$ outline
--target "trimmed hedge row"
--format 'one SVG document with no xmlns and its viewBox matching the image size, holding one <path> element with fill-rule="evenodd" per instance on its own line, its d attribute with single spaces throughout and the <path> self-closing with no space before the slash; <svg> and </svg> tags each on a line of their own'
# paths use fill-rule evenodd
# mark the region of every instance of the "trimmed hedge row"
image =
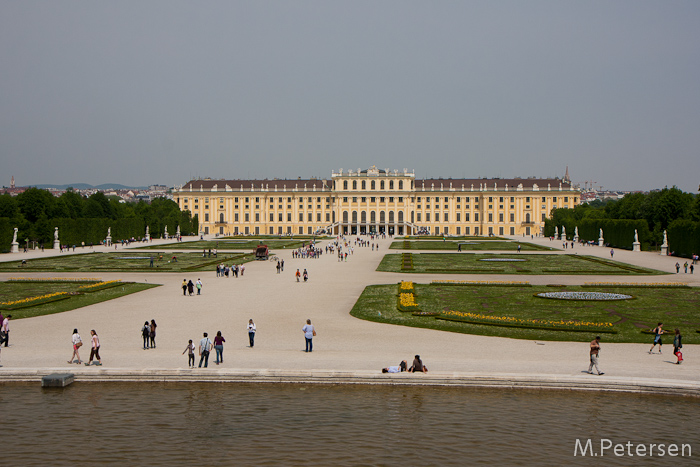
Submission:
<svg viewBox="0 0 700 467">
<path fill-rule="evenodd" d="M 632 249 L 634 241 L 634 231 L 637 230 L 642 249 L 648 250 L 651 243 L 652 235 L 646 220 L 610 219 L 582 219 L 577 221 L 569 220 L 563 223 L 567 233 L 567 240 L 572 240 L 575 232 L 575 228 L 578 227 L 579 235 L 580 240 L 597 242 L 599 238 L 599 232 L 602 227 L 603 235 L 605 243 L 615 248 Z M 553 236 L 557 226 L 561 232 L 562 225 L 555 226 L 553 219 L 545 219 L 544 236 Z"/>
</svg>

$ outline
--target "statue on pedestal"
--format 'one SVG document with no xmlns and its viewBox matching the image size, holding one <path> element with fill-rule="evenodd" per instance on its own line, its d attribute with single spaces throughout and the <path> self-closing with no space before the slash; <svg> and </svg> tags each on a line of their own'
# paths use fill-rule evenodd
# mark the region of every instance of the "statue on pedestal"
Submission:
<svg viewBox="0 0 700 467">
<path fill-rule="evenodd" d="M 58 241 L 59 239 L 58 227 L 55 227 L 54 237 L 54 241 Z"/>
<path fill-rule="evenodd" d="M 168 231 L 167 224 L 164 229 L 164 238 L 167 239 L 168 237 Z"/>
<path fill-rule="evenodd" d="M 638 252 L 641 251 L 641 245 L 639 241 L 637 229 L 635 229 L 634 234 L 633 250 L 634 252 Z"/>
<path fill-rule="evenodd" d="M 11 248 L 10 252 L 13 253 L 17 253 L 19 252 L 18 241 L 17 243 L 18 228 L 14 228 L 13 233 L 13 238 L 11 244 Z"/>
<path fill-rule="evenodd" d="M 562 240 L 566 240 L 566 231 L 565 226 L 562 226 Z"/>
<path fill-rule="evenodd" d="M 663 236 L 663 242 L 662 246 L 666 246 L 667 248 L 668 244 L 667 235 L 667 231 L 665 230 L 664 229 Z"/>
<path fill-rule="evenodd" d="M 554 236 L 557 240 L 559 238 L 558 227 L 559 226 L 555 226 L 555 231 Z"/>
<path fill-rule="evenodd" d="M 666 230 L 664 230 L 663 235 L 663 243 L 660 248 L 660 255 L 665 256 L 669 255 L 668 254 L 668 245 L 667 234 Z"/>
<path fill-rule="evenodd" d="M 634 241 L 635 243 L 639 243 L 638 234 L 637 229 L 635 229 L 634 237 Z"/>
</svg>

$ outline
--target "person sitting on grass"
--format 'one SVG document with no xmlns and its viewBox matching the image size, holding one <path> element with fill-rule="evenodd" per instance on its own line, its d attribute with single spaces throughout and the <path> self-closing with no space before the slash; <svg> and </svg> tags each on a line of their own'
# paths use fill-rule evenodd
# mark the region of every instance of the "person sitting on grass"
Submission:
<svg viewBox="0 0 700 467">
<path fill-rule="evenodd" d="M 399 366 L 392 366 L 385 368 L 382 369 L 382 373 L 398 373 L 407 371 L 407 364 L 406 360 L 403 360 L 400 364 Z"/>
<path fill-rule="evenodd" d="M 408 371 L 411 372 L 420 372 L 427 373 L 428 371 L 427 367 L 424 365 L 420 357 L 420 355 L 415 355 L 415 357 L 412 365 L 409 369 Z"/>
</svg>

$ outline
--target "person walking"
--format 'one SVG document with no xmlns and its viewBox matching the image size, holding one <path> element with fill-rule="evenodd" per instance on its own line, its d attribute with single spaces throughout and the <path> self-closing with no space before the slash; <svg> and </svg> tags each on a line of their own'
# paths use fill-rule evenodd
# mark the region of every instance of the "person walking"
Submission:
<svg viewBox="0 0 700 467">
<path fill-rule="evenodd" d="M 281 260 L 280 264 L 281 268 L 282 273 L 284 270 L 284 260 Z"/>
<path fill-rule="evenodd" d="M 9 343 L 9 319 L 12 318 L 12 315 L 6 315 L 2 320 L 0 328 L 0 345 L 4 344 L 5 347 L 8 347 Z"/>
<path fill-rule="evenodd" d="M 677 360 L 676 364 L 680 364 L 683 360 L 683 358 L 682 353 L 680 349 L 682 348 L 682 337 L 678 328 L 675 329 L 675 334 L 673 343 L 674 349 L 674 354 L 677 358 Z"/>
<path fill-rule="evenodd" d="M 192 340 L 190 339 L 184 351 L 183 352 L 183 356 L 187 351 L 188 353 L 188 364 L 189 368 L 194 368 L 195 362 L 195 354 L 194 356 L 195 347 Z"/>
<path fill-rule="evenodd" d="M 145 321 L 144 325 L 142 329 L 143 345 L 143 349 L 145 350 L 150 348 L 149 344 L 150 330 L 151 329 L 150 325 L 148 321 Z"/>
<path fill-rule="evenodd" d="M 79 353 L 79 348 L 83 345 L 79 334 L 77 329 L 74 329 L 72 336 L 73 353 L 68 363 L 73 364 L 75 356 L 78 359 L 77 364 L 81 364 L 82 362 Z"/>
<path fill-rule="evenodd" d="M 686 273 L 687 275 L 688 269 L 688 265 L 689 265 L 687 261 L 685 261 L 684 266 L 684 273 Z"/>
<path fill-rule="evenodd" d="M 276 270 L 277 270 L 277 274 L 280 274 L 281 269 L 281 265 L 280 261 L 277 261 Z"/>
<path fill-rule="evenodd" d="M 155 349 L 156 347 L 155 339 L 156 335 L 156 331 L 157 325 L 154 319 L 152 319 L 150 325 L 150 334 L 149 332 L 150 344 L 151 348 Z"/>
<path fill-rule="evenodd" d="M 588 373 L 593 374 L 592 370 L 594 366 L 599 376 L 605 373 L 600 371 L 598 364 L 598 360 L 600 349 L 600 336 L 596 336 L 594 340 L 590 344 L 590 363 Z"/>
<path fill-rule="evenodd" d="M 183 296 L 186 296 L 187 294 L 187 279 L 183 279 L 182 286 L 181 285 L 183 292 Z"/>
<path fill-rule="evenodd" d="M 247 326 L 247 332 L 248 330 L 250 348 L 254 348 L 254 341 L 256 330 L 256 326 L 252 319 L 249 319 L 249 322 Z"/>
<path fill-rule="evenodd" d="M 300 282 L 301 273 L 300 273 L 299 269 L 297 269 L 295 275 L 297 283 L 298 282 Z"/>
<path fill-rule="evenodd" d="M 303 278 L 304 282 L 307 282 L 308 280 L 308 273 L 306 269 L 304 269 L 303 274 Z"/>
<path fill-rule="evenodd" d="M 187 284 L 187 289 L 189 296 L 192 296 L 194 292 L 194 284 L 190 279 Z"/>
<path fill-rule="evenodd" d="M 201 295 L 202 283 L 201 279 L 199 277 L 196 282 L 197 295 Z"/>
<path fill-rule="evenodd" d="M 101 359 L 99 353 L 100 347 L 100 343 L 99 338 L 94 328 L 91 332 L 91 352 L 89 362 L 84 364 L 87 366 L 91 366 L 94 358 L 98 359 L 96 365 L 101 366 L 102 364 Z"/>
<path fill-rule="evenodd" d="M 312 352 L 313 348 L 313 344 L 312 339 L 316 334 L 315 327 L 311 323 L 311 319 L 306 319 L 306 325 L 303 326 L 302 331 L 304 332 L 306 344 L 306 348 L 305 352 Z"/>
<path fill-rule="evenodd" d="M 208 337 L 208 333 L 203 333 L 203 337 L 200 341 L 199 350 L 200 360 L 199 364 L 199 368 L 201 368 L 203 362 L 205 368 L 208 367 L 208 360 L 211 348 L 212 348 L 212 342 Z"/>
<path fill-rule="evenodd" d="M 614 250 L 612 249 L 610 250 L 611 258 L 613 258 L 614 254 Z"/>
<path fill-rule="evenodd" d="M 223 343 L 225 342 L 225 338 L 223 338 L 221 331 L 218 331 L 214 339 L 214 348 L 216 352 L 216 359 L 215 363 L 217 364 L 223 363 Z"/>
<path fill-rule="evenodd" d="M 659 347 L 659 354 L 661 354 L 661 352 L 662 342 L 661 337 L 664 333 L 663 328 L 662 330 L 663 324 L 664 323 L 659 322 L 656 328 L 655 327 L 653 331 L 655 335 L 654 339 L 653 344 L 648 354 L 652 354 L 654 348 L 658 343 Z"/>
<path fill-rule="evenodd" d="M 679 273 L 680 269 L 680 265 L 678 262 L 675 264 L 676 272 Z"/>
</svg>

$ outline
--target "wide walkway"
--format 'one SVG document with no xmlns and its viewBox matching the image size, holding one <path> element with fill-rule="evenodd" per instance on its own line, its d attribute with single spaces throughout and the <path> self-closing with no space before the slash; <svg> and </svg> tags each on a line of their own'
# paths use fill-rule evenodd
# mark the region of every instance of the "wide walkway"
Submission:
<svg viewBox="0 0 700 467">
<path fill-rule="evenodd" d="M 588 343 L 542 342 L 460 334 L 374 323 L 353 318 L 348 313 L 366 285 L 395 283 L 403 279 L 424 282 L 440 278 L 476 280 L 528 280 L 534 284 L 580 284 L 593 281 L 636 282 L 663 282 L 678 281 L 700 286 L 700 275 L 678 274 L 663 276 L 577 276 L 429 275 L 386 273 L 374 271 L 392 241 L 381 239 L 379 251 L 357 247 L 347 262 L 339 262 L 334 254 L 323 255 L 320 259 L 292 259 L 290 250 L 275 250 L 285 261 L 285 271 L 278 275 L 273 262 L 247 262 L 244 276 L 237 278 L 217 278 L 214 271 L 194 273 L 138 273 L 60 274 L 78 277 L 90 276 L 160 284 L 164 286 L 61 314 L 11 321 L 11 347 L 2 349 L 0 375 L 8 378 L 71 371 L 79 378 L 104 376 L 164 379 L 164 375 L 186 375 L 191 379 L 261 374 L 298 374 L 301 381 L 314 375 L 373 376 L 382 368 L 406 360 L 410 363 L 414 354 L 420 354 L 429 369 L 430 381 L 488 378 L 492 377 L 511 382 L 538 379 L 585 385 L 645 384 L 651 386 L 679 385 L 700 390 L 700 346 L 684 346 L 685 364 L 676 366 L 671 345 L 665 345 L 663 355 L 648 355 L 648 344 L 602 344 L 600 363 L 605 376 L 593 376 L 582 372 L 588 368 Z M 188 370 L 187 357 L 182 354 L 189 338 L 197 344 L 205 331 L 212 337 L 220 330 L 226 339 L 223 365 L 215 365 L 213 353 L 207 369 Z M 88 367 L 66 363 L 71 353 L 71 332 L 77 327 L 87 345 L 91 328 L 100 335 L 104 367 Z M 677 259 L 651 253 L 616 250 L 614 260 L 671 272 Z M 158 322 L 157 349 L 142 350 L 141 328 L 145 320 Z M 305 353 L 302 326 L 309 317 L 318 330 L 313 353 Z M 182 296 L 181 279 L 203 280 L 202 296 Z M 575 246 L 558 254 L 574 253 L 610 257 L 609 248 Z M 58 253 L 48 251 L 1 255 L 0 261 L 46 256 Z M 258 328 L 255 348 L 249 348 L 246 324 L 251 317 Z M 0 273 L 0 280 L 18 276 L 54 277 L 52 273 L 23 274 L 18 268 L 18 274 Z M 309 283 L 296 283 L 293 272 L 307 268 L 310 278 Z M 401 375 L 393 381 L 419 381 L 429 375 Z M 531 242 L 561 247 L 561 243 L 542 239 L 526 239 Z M 90 354 L 86 344 L 80 352 L 85 361 Z"/>
</svg>

